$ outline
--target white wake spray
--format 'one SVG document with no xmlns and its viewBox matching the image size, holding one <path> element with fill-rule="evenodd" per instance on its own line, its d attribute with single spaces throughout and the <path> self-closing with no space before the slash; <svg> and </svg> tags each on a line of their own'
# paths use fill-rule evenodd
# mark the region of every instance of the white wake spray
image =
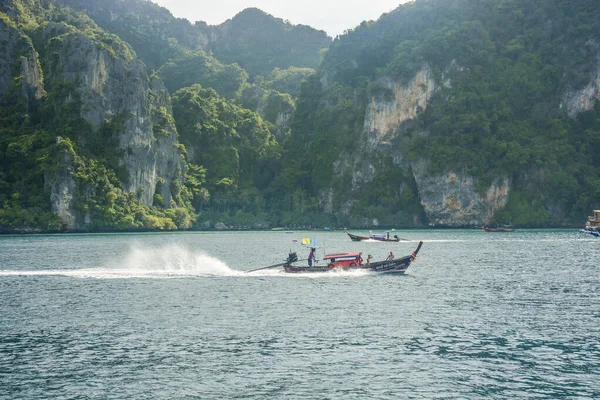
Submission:
<svg viewBox="0 0 600 400">
<path fill-rule="evenodd" d="M 0 270 L 0 276 L 64 276 L 84 278 L 109 279 L 149 278 L 159 279 L 190 276 L 241 276 L 245 275 L 243 271 L 237 271 L 230 268 L 224 263 L 216 258 L 202 252 L 196 252 L 182 246 L 173 244 L 163 247 L 146 248 L 142 247 L 132 247 L 125 256 L 116 256 L 104 263 L 103 267 L 96 268 L 76 269 L 36 270 L 24 270 L 20 271 Z"/>
<path fill-rule="evenodd" d="M 220 260 L 205 253 L 193 251 L 185 247 L 173 244 L 165 247 L 155 248 L 132 248 L 126 258 L 117 269 L 137 274 L 163 276 L 175 276 L 179 275 L 190 276 L 238 276 L 244 272 L 233 270 Z"/>
</svg>

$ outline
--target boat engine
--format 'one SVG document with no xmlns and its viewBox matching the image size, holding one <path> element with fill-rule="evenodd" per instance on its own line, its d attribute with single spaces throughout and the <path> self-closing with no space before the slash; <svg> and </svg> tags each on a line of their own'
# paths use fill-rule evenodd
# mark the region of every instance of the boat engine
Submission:
<svg viewBox="0 0 600 400">
<path fill-rule="evenodd" d="M 296 253 L 294 252 L 290 252 L 286 261 L 288 265 L 294 262 L 298 261 L 298 257 Z"/>
</svg>

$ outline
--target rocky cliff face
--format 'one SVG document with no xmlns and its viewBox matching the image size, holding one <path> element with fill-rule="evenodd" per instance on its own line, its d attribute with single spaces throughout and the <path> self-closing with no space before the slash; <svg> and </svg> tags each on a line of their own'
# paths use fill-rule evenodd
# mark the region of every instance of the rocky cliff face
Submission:
<svg viewBox="0 0 600 400">
<path fill-rule="evenodd" d="M 122 163 L 126 170 L 129 178 L 125 184 L 126 191 L 135 193 L 145 206 L 151 206 L 159 178 L 164 179 L 165 184 L 161 185 L 164 202 L 168 205 L 171 201 L 170 186 L 182 167 L 180 153 L 177 147 L 177 134 L 171 117 L 172 113 L 169 97 L 161 82 L 155 78 L 149 79 L 144 64 L 127 48 L 123 49 L 125 55 L 118 56 L 94 40 L 79 34 L 61 33 L 62 28 L 56 24 L 50 23 L 46 29 L 46 36 L 59 38 L 53 41 L 52 50 L 55 54 L 56 59 L 49 72 L 50 77 L 72 84 L 81 100 L 81 116 L 92 125 L 96 133 L 108 123 L 116 119 L 122 120 L 122 131 L 119 136 L 120 147 L 124 152 Z M 58 188 L 56 192 L 67 193 L 69 188 Z M 66 207 L 56 207 L 65 211 Z"/>
<path fill-rule="evenodd" d="M 21 82 L 21 88 L 26 99 L 28 106 L 31 107 L 44 96 L 44 92 L 41 67 L 39 63 L 38 56 L 29 39 L 16 29 L 8 24 L 4 21 L 0 20 L 0 53 L 4 55 L 0 59 L 0 98 L 12 84 L 12 78 L 15 72 L 22 77 Z"/>
<path fill-rule="evenodd" d="M 379 79 L 378 83 L 383 89 L 383 94 L 372 96 L 366 112 L 364 129 L 368 137 L 368 144 L 372 147 L 380 147 L 384 145 L 388 145 L 401 134 L 403 125 L 415 120 L 421 112 L 425 110 L 430 99 L 437 87 L 429 67 L 425 66 L 407 85 L 401 85 L 390 78 Z"/>
<path fill-rule="evenodd" d="M 4 21 L 0 20 L 0 50 L 3 55 L 0 59 L 0 97 L 7 91 L 11 84 L 12 70 L 14 62 L 15 50 L 16 44 L 18 40 L 18 32 L 14 29 L 7 25 Z"/>
<path fill-rule="evenodd" d="M 118 55 L 111 49 L 92 39 L 77 33 L 70 33 L 58 24 L 50 23 L 46 28 L 45 33 L 55 58 L 49 64 L 48 75 L 51 79 L 71 84 L 80 101 L 81 117 L 90 123 L 97 134 L 107 123 L 119 121 L 119 147 L 124 152 L 120 163 L 127 173 L 128 178 L 124 183 L 124 190 L 135 194 L 145 206 L 152 206 L 158 181 L 165 181 L 159 186 L 165 206 L 172 202 L 170 187 L 175 179 L 182 179 L 182 159 L 177 143 L 177 134 L 173 120 L 170 99 L 166 90 L 158 78 L 149 78 L 145 66 L 128 48 L 124 48 L 122 54 Z M 78 217 L 74 211 L 74 181 L 68 177 L 68 172 L 74 169 L 67 156 L 55 180 L 51 178 L 52 206 L 68 229 L 84 229 L 89 219 Z M 70 96 L 63 101 L 68 102 L 73 100 Z"/>
<path fill-rule="evenodd" d="M 446 174 L 432 175 L 427 174 L 427 161 L 422 160 L 418 162 L 411 163 L 413 173 L 418 186 L 420 199 L 431 225 L 459 227 L 464 226 L 479 226 L 489 224 L 497 211 L 506 205 L 510 187 L 508 177 L 495 182 L 483 196 L 477 192 L 477 180 L 467 173 L 456 173 L 451 171 Z"/>
<path fill-rule="evenodd" d="M 600 61 L 598 66 L 589 83 L 583 89 L 570 91 L 565 95 L 561 107 L 565 109 L 571 118 L 576 118 L 579 113 L 591 110 L 594 108 L 596 101 L 600 100 Z"/>
<path fill-rule="evenodd" d="M 72 154 L 64 148 L 58 158 L 57 171 L 53 174 L 47 173 L 45 176 L 46 185 L 50 188 L 50 198 L 52 210 L 55 214 L 59 216 L 62 226 L 72 231 L 85 230 L 90 221 L 90 217 L 89 213 L 85 213 L 78 210 L 75 205 L 76 201 L 76 182 L 74 178 L 75 166 Z M 92 188 L 85 188 L 86 194 L 89 196 L 93 195 Z M 59 142 L 64 139 L 59 137 L 57 140 Z"/>
<path fill-rule="evenodd" d="M 427 107 L 430 100 L 435 94 L 438 87 L 429 68 L 425 65 L 407 85 L 401 85 L 389 78 L 381 79 L 377 82 L 382 94 L 371 96 L 367 107 L 364 126 L 365 138 L 364 149 L 368 155 L 378 151 L 384 151 L 392 154 L 394 164 L 406 171 L 411 171 L 416 183 L 419 198 L 430 224 L 448 226 L 478 226 L 489 223 L 497 211 L 506 205 L 511 184 L 507 178 L 501 179 L 494 183 L 483 196 L 477 192 L 477 180 L 467 172 L 447 171 L 442 174 L 430 174 L 427 167 L 428 163 L 426 157 L 414 162 L 408 162 L 405 158 L 406 150 L 401 148 L 402 138 L 406 128 L 411 126 Z M 354 164 L 353 185 L 360 185 L 372 180 L 378 173 L 372 162 L 367 162 L 364 157 L 359 157 Z M 446 81 L 443 85 L 447 86 L 451 83 Z M 402 183 L 398 182 L 399 188 Z"/>
</svg>

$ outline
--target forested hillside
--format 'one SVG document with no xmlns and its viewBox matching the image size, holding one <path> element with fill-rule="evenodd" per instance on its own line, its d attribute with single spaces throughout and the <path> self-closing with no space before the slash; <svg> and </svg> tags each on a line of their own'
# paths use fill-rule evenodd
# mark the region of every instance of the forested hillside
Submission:
<svg viewBox="0 0 600 400">
<path fill-rule="evenodd" d="M 331 41 L 325 33 L 307 26 L 294 25 L 253 8 L 247 9 L 220 25 L 210 26 L 201 21 L 193 23 L 183 19 L 176 18 L 166 9 L 146 0 L 100 0 L 92 2 L 85 0 L 57 0 L 57 4 L 86 13 L 104 30 L 117 35 L 131 46 L 141 60 L 162 79 L 171 94 L 180 89 L 196 84 L 216 90 L 219 95 L 254 111 L 271 124 L 270 129 L 280 137 L 289 133 L 289 125 L 295 106 L 295 99 L 299 94 L 301 81 L 314 73 Z"/>
<path fill-rule="evenodd" d="M 260 228 L 275 226 L 423 227 L 428 225 L 457 227 L 496 224 L 543 227 L 581 225 L 592 208 L 600 208 L 600 4 L 590 0 L 416 0 L 380 17 L 378 21 L 365 22 L 332 41 L 324 33 L 305 26 L 295 26 L 253 8 L 216 27 L 175 18 L 165 9 L 144 0 L 8 0 L 0 4 L 0 232 L 209 229 L 219 224 Z"/>
<path fill-rule="evenodd" d="M 201 21 L 193 23 L 183 19 L 176 18 L 166 9 L 146 0 L 57 0 L 58 4 L 70 7 L 87 14 L 102 28 L 117 35 L 130 44 L 150 69 L 158 69 L 171 59 L 181 57 L 188 51 L 202 50 L 207 53 L 213 53 L 216 59 L 225 64 L 238 64 L 252 76 L 269 74 L 274 68 L 284 69 L 291 67 L 317 68 L 320 62 L 320 52 L 329 46 L 331 39 L 323 32 L 307 26 L 294 25 L 253 8 L 246 9 L 231 19 L 218 26 L 210 26 Z"/>
<path fill-rule="evenodd" d="M 384 221 L 407 223 L 418 215 L 413 208 L 422 205 L 428 217 L 419 222 L 457 226 L 496 222 L 526 226 L 544 226 L 581 223 L 592 208 L 600 206 L 599 141 L 598 87 L 600 44 L 600 3 L 595 1 L 515 0 L 430 0 L 405 5 L 372 23 L 364 23 L 333 42 L 318 76 L 303 89 L 292 131 L 295 145 L 303 145 L 310 158 L 299 157 L 296 169 L 311 171 L 305 190 L 308 197 L 321 197 L 320 207 L 345 210 L 349 218 L 356 216 Z M 336 142 L 344 151 L 331 154 Z M 328 192 L 340 197 L 330 199 Z"/>
<path fill-rule="evenodd" d="M 211 89 L 202 89 L 192 81 L 187 91 L 176 92 L 174 107 L 181 116 L 178 122 L 174 119 L 170 94 L 157 75 L 149 74 L 145 65 L 130 46 L 118 37 L 103 30 L 84 14 L 43 1 L 10 1 L 0 6 L 0 37 L 2 45 L 0 95 L 0 230 L 5 231 L 103 230 L 157 230 L 188 229 L 200 223 L 198 216 L 214 209 L 225 214 L 248 206 L 243 200 L 255 185 L 263 187 L 273 173 L 265 164 L 279 158 L 280 148 L 263 119 L 250 110 L 240 108 L 224 99 Z M 187 124 L 185 116 L 195 112 L 204 117 L 196 125 Z M 183 100 L 183 93 L 197 93 L 189 103 Z M 267 223 L 257 217 L 247 223 Z M 196 102 L 202 95 L 209 98 L 203 102 Z M 183 126 L 181 141 L 177 126 Z M 209 167 L 195 164 L 196 159 Z"/>
</svg>

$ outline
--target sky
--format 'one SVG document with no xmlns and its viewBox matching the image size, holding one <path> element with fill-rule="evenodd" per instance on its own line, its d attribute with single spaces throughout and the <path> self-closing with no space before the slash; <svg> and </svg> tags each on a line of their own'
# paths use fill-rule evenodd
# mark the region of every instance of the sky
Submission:
<svg viewBox="0 0 600 400">
<path fill-rule="evenodd" d="M 151 0 L 154 2 L 170 10 L 173 15 L 180 18 L 186 18 L 192 22 L 204 21 L 211 25 L 217 25 L 234 16 L 239 12 L 250 7 L 258 8 L 278 18 L 288 20 L 294 24 L 309 25 L 317 29 L 323 30 L 333 37 L 355 27 L 365 20 L 377 20 L 382 14 L 397 8 L 401 3 L 405 3 L 409 0 L 306 0 L 302 1 L 276 0 L 219 0 L 215 1 L 203 0 Z"/>
</svg>

